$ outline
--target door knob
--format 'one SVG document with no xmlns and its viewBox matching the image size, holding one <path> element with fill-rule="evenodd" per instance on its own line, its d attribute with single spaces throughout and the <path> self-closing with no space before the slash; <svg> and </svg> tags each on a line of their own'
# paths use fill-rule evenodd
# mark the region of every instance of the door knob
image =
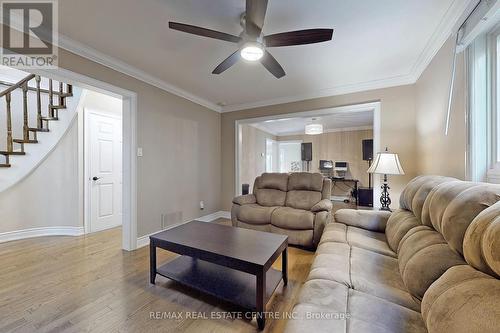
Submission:
<svg viewBox="0 0 500 333">
<path fill-rule="evenodd" d="M 91 179 L 94 181 L 96 181 L 100 179 L 100 177 L 95 176 Z"/>
</svg>

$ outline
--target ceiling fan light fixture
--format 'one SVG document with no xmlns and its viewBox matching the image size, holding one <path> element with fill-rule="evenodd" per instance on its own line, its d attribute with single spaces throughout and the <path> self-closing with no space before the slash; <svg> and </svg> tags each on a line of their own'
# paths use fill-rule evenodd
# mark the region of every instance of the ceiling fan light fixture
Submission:
<svg viewBox="0 0 500 333">
<path fill-rule="evenodd" d="M 246 43 L 241 50 L 241 57 L 246 60 L 249 61 L 256 61 L 260 60 L 263 56 L 264 54 L 264 50 L 262 45 L 258 43 Z"/>
<path fill-rule="evenodd" d="M 322 134 L 323 132 L 323 125 L 318 123 L 314 123 L 310 124 L 307 124 L 305 127 L 305 134 L 308 135 L 315 135 Z"/>
</svg>

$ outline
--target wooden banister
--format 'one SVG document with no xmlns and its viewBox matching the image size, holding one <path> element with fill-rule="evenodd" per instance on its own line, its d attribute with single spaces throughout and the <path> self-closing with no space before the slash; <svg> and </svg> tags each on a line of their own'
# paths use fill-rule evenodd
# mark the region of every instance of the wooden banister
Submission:
<svg viewBox="0 0 500 333">
<path fill-rule="evenodd" d="M 6 112 L 7 132 L 7 149 L 8 153 L 13 151 L 13 146 L 12 127 L 11 106 L 11 93 L 10 91 L 3 95 L 6 97 Z"/>
<path fill-rule="evenodd" d="M 23 84 L 27 82 L 35 77 L 35 74 L 30 74 L 21 80 L 11 86 L 0 93 L 0 97 L 1 97 L 5 96 L 13 91 L 18 88 L 21 88 Z"/>
<path fill-rule="evenodd" d="M 53 105 L 53 83 L 52 79 L 49 79 L 49 106 L 52 105 Z M 53 109 L 52 109 L 49 107 L 48 113 L 49 117 L 53 117 L 54 115 Z"/>
<path fill-rule="evenodd" d="M 5 163 L 0 163 L 0 168 L 10 167 L 9 155 L 25 155 L 25 144 L 29 144 L 38 143 L 37 136 L 37 132 L 49 132 L 48 125 L 50 121 L 57 121 L 59 110 L 66 108 L 66 97 L 72 97 L 73 88 L 70 84 L 66 84 L 66 93 L 64 90 L 64 82 L 59 82 L 58 91 L 54 91 L 53 80 L 49 78 L 49 90 L 41 89 L 41 76 L 34 74 L 29 74 L 21 80 L 15 83 L 0 81 L 0 85 L 8 86 L 8 88 L 0 92 L 0 98 L 5 96 L 6 104 L 6 110 L 7 146 L 5 151 L 0 151 L 0 155 L 5 156 Z M 23 131 L 22 138 L 13 138 L 12 117 L 12 93 L 19 88 L 22 92 Z M 37 127 L 31 129 L 29 126 L 28 91 L 36 91 L 36 107 Z M 41 93 L 48 93 L 48 117 L 42 116 L 42 104 Z M 29 81 L 35 78 L 36 87 L 29 87 Z M 20 151 L 14 151 L 14 143 L 20 144 Z M 59 104 L 54 106 L 54 95 L 58 97 Z M 33 139 L 30 138 L 32 132 L 33 134 Z"/>
<path fill-rule="evenodd" d="M 14 83 L 0 80 L 0 86 L 5 86 L 10 87 L 17 83 Z M 46 89 L 40 88 L 40 93 L 44 94 L 48 94 L 50 90 Z M 37 91 L 37 88 L 28 86 L 28 90 L 31 91 Z M 59 95 L 59 93 L 58 91 L 54 91 L 53 94 L 55 95 Z M 67 93 L 63 93 L 64 96 Z M 36 77 L 35 78 L 36 80 Z"/>
<path fill-rule="evenodd" d="M 42 120 L 41 101 L 41 91 L 40 87 L 41 77 L 38 75 L 36 75 L 35 79 L 36 83 L 37 103 L 37 126 L 38 128 L 42 128 L 43 124 L 42 125 Z M 36 131 L 35 134 L 36 136 Z"/>
<path fill-rule="evenodd" d="M 28 87 L 28 83 L 26 82 L 25 81 L 22 87 L 23 97 L 23 140 L 25 141 L 29 141 L 29 136 L 28 115 L 27 97 Z"/>
</svg>

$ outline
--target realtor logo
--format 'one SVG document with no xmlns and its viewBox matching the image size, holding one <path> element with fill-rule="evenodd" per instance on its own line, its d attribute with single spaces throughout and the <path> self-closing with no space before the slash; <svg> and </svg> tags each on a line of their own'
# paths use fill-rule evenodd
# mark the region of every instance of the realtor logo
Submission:
<svg viewBox="0 0 500 333">
<path fill-rule="evenodd" d="M 14 1 L 0 1 L 1 5 L 1 16 L 3 25 L 0 60 L 2 65 L 13 67 L 26 69 L 33 68 L 53 68 L 57 67 L 57 59 L 58 25 L 57 0 L 50 0 L 40 1 L 36 0 L 26 1 Z"/>
</svg>

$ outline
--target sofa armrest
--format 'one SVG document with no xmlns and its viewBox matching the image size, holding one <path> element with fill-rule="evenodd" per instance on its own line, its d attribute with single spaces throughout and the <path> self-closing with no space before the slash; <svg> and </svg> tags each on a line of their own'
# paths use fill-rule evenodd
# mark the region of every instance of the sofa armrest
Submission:
<svg viewBox="0 0 500 333">
<path fill-rule="evenodd" d="M 392 212 L 384 211 L 373 211 L 363 210 L 345 209 L 341 209 L 334 213 L 334 221 L 339 223 L 343 223 L 352 226 L 357 227 L 368 230 L 378 232 L 385 232 L 386 224 Z"/>
<path fill-rule="evenodd" d="M 311 208 L 311 211 L 315 213 L 322 211 L 326 211 L 327 212 L 331 211 L 333 206 L 331 201 L 327 199 L 322 199 Z"/>
<path fill-rule="evenodd" d="M 256 203 L 256 198 L 254 194 L 249 194 L 245 195 L 242 195 L 234 198 L 232 202 L 235 204 L 240 205 L 252 204 Z"/>
</svg>

